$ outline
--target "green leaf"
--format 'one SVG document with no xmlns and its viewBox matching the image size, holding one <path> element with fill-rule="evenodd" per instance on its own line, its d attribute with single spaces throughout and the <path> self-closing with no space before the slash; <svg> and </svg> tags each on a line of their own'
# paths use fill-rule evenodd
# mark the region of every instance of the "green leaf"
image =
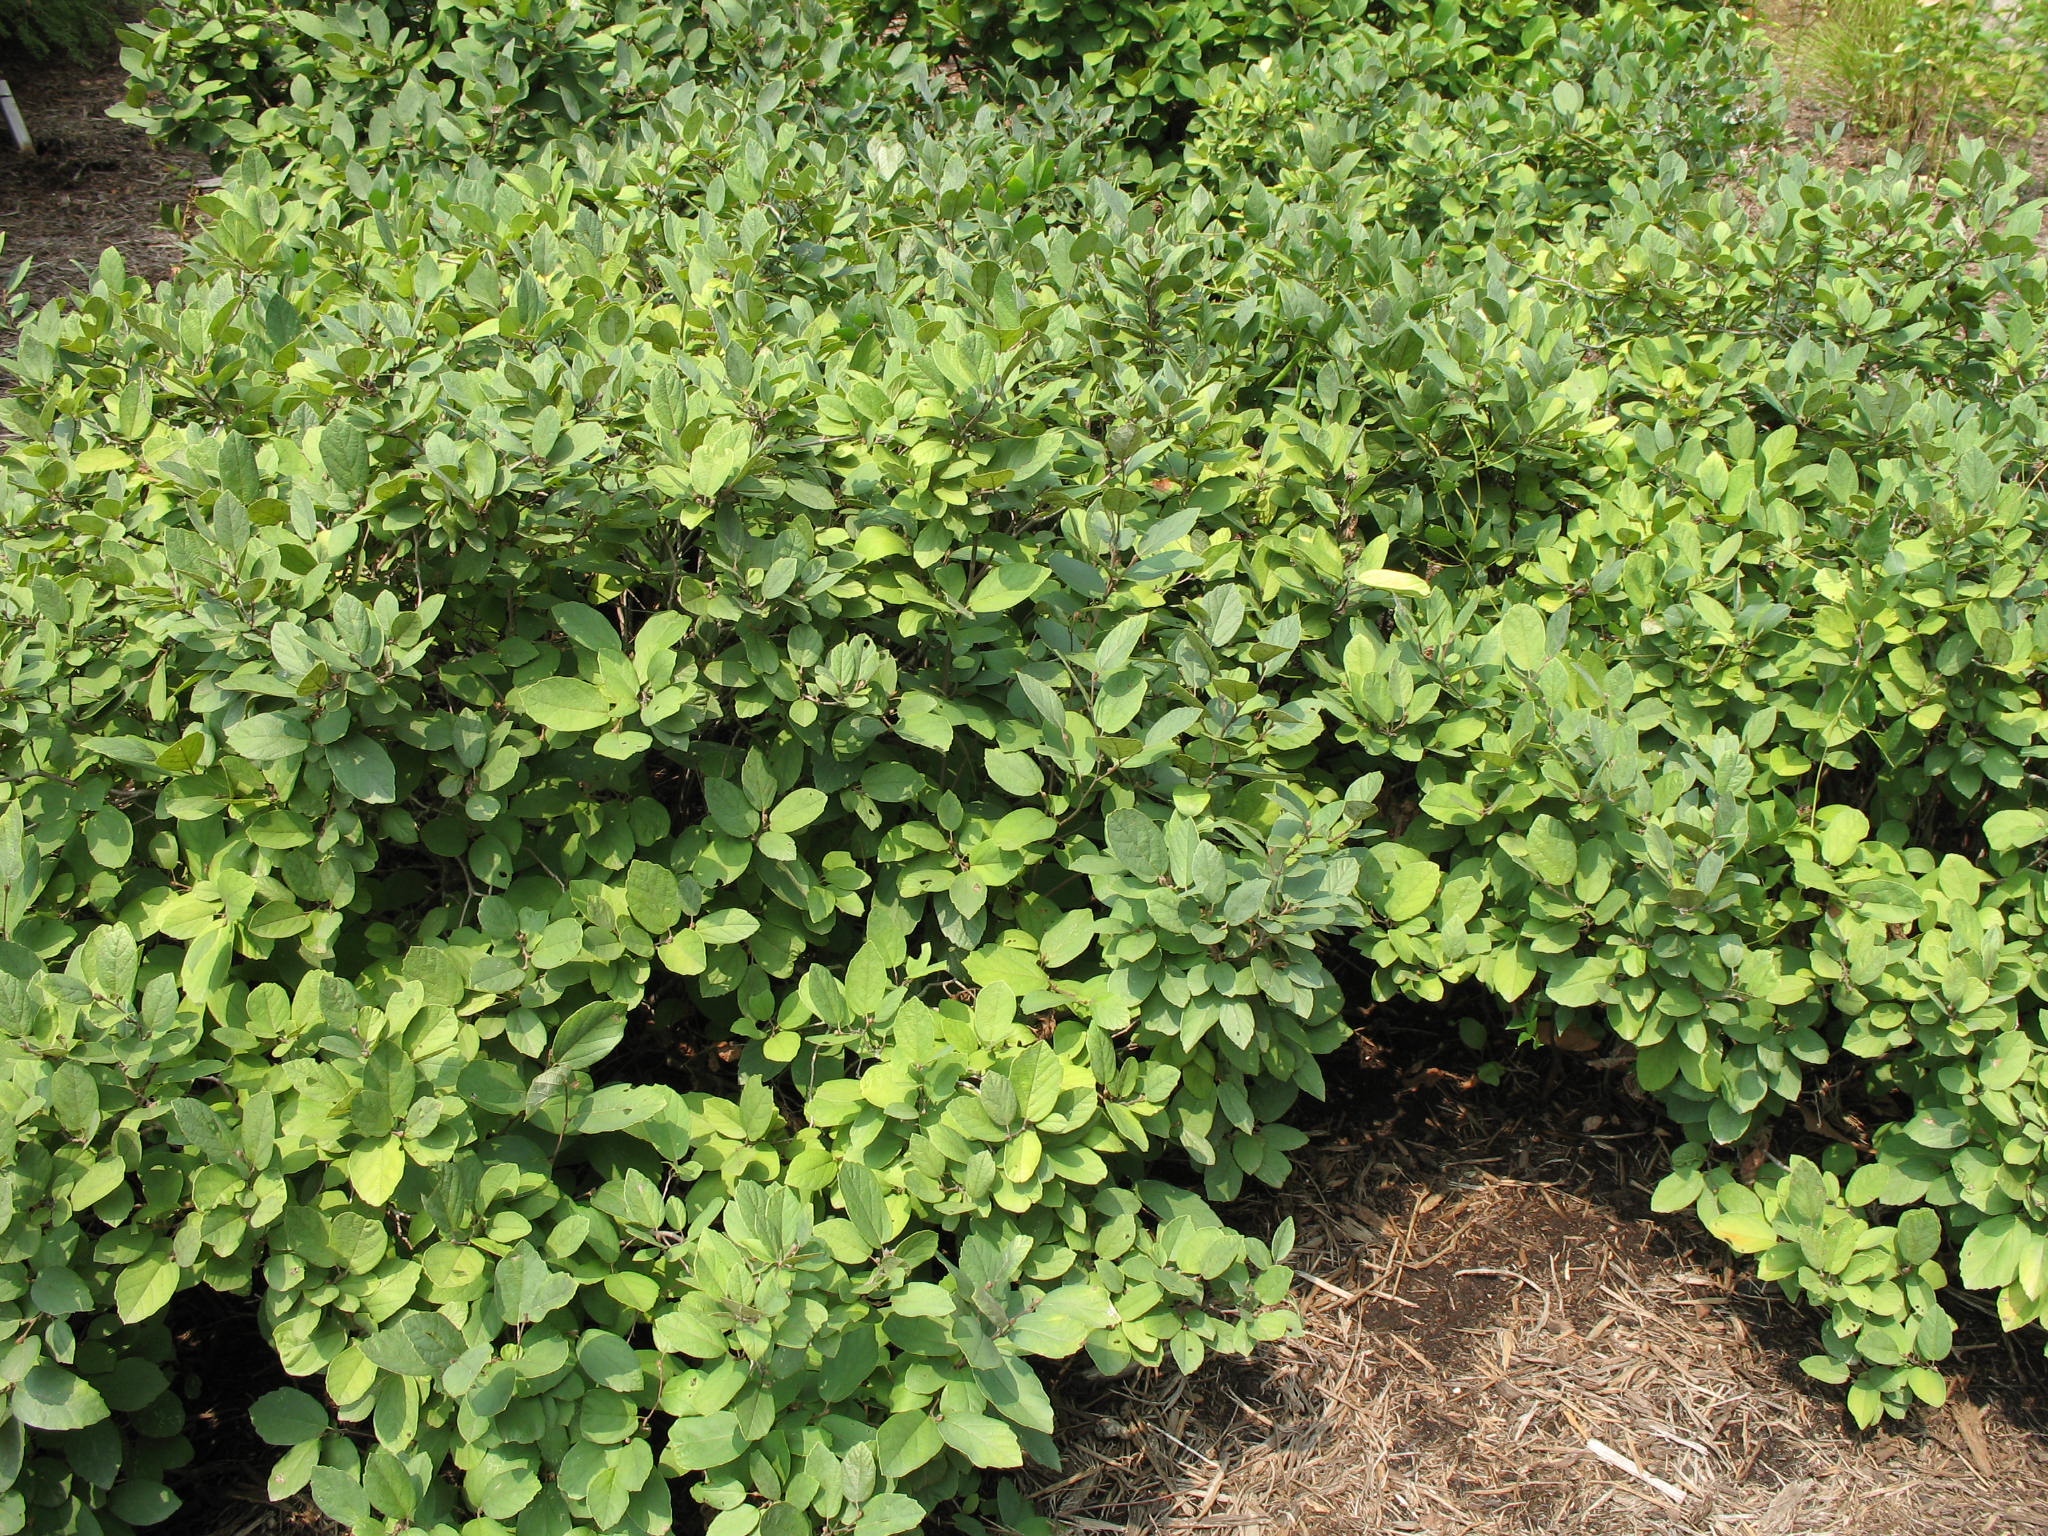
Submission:
<svg viewBox="0 0 2048 1536">
<path fill-rule="evenodd" d="M 1848 1381 L 1850 1374 L 1848 1365 L 1827 1355 L 1814 1355 L 1803 1358 L 1800 1363 L 1801 1369 L 1811 1378 L 1828 1384 L 1839 1385 Z"/>
<path fill-rule="evenodd" d="M 1958 1271 L 1965 1287 L 1977 1290 L 1997 1290 L 2009 1284 L 2017 1277 L 2022 1262 L 2038 1239 L 2026 1227 L 2017 1215 L 2005 1214 L 1987 1218 L 1972 1229 L 1962 1243 L 1958 1256 Z"/>
<path fill-rule="evenodd" d="M 326 749 L 326 759 L 337 783 L 355 799 L 368 803 L 393 803 L 396 798 L 394 766 L 388 753 L 378 741 L 359 735 L 352 735 Z"/>
<path fill-rule="evenodd" d="M 979 1468 L 1008 1468 L 1021 1466 L 1023 1461 L 1022 1447 L 1014 1430 L 1000 1420 L 977 1414 L 956 1412 L 943 1415 L 938 1422 L 938 1432 L 946 1443 Z"/>
<path fill-rule="evenodd" d="M 134 839 L 134 825 L 126 815 L 112 808 L 103 808 L 89 817 L 85 826 L 86 845 L 89 856 L 103 868 L 122 869 L 127 865 L 132 855 Z"/>
<path fill-rule="evenodd" d="M 604 1001 L 586 1005 L 570 1016 L 557 1031 L 549 1048 L 549 1059 L 553 1065 L 574 1071 L 590 1067 L 610 1054 L 623 1036 L 626 1024 L 626 1011 L 619 1002 Z"/>
<path fill-rule="evenodd" d="M 177 742 L 157 753 L 155 760 L 158 767 L 171 774 L 188 774 L 196 771 L 204 755 L 207 741 L 203 733 L 195 731 L 188 733 Z"/>
<path fill-rule="evenodd" d="M 362 432 L 345 420 L 335 420 L 321 429 L 320 456 L 325 472 L 338 488 L 352 496 L 360 494 L 369 484 L 371 465 L 367 442 Z"/>
<path fill-rule="evenodd" d="M 357 1346 L 374 1365 L 402 1376 L 417 1378 L 436 1378 L 464 1351 L 461 1333 L 447 1319 L 436 1312 L 408 1310 Z"/>
<path fill-rule="evenodd" d="M 1007 851 L 1019 851 L 1053 836 L 1059 826 L 1052 817 L 1037 809 L 1025 808 L 1010 812 L 988 829 L 987 841 L 997 848 Z"/>
<path fill-rule="evenodd" d="M 929 1415 L 920 1409 L 896 1413 L 884 1422 L 877 1434 L 876 1453 L 880 1472 L 886 1477 L 900 1479 L 915 1471 L 944 1451 L 946 1443 Z"/>
<path fill-rule="evenodd" d="M 927 782 L 923 774 L 908 764 L 886 760 L 872 765 L 863 771 L 860 782 L 861 790 L 875 800 L 887 803 L 902 803 L 913 799 Z"/>
<path fill-rule="evenodd" d="M 317 1439 L 329 1429 L 328 1413 L 320 1402 L 305 1392 L 290 1388 L 277 1388 L 256 1399 L 250 1409 L 251 1421 L 259 1437 L 272 1446 L 289 1447 Z"/>
<path fill-rule="evenodd" d="M 650 935 L 664 935 L 676 927 L 682 916 L 680 888 L 674 874 L 664 867 L 637 859 L 629 863 L 625 884 L 628 910 L 635 922 Z"/>
<path fill-rule="evenodd" d="M 1994 1038 L 1981 1052 L 1978 1064 L 1978 1080 L 1982 1087 L 1996 1091 L 2014 1087 L 2026 1073 L 2033 1061 L 2034 1051 L 2030 1038 L 2018 1031 L 2006 1031 Z"/>
<path fill-rule="evenodd" d="M 380 1207 L 389 1202 L 404 1174 L 407 1164 L 403 1145 L 394 1137 L 378 1142 L 365 1142 L 357 1145 L 346 1160 L 349 1181 L 356 1194 L 367 1206 Z"/>
<path fill-rule="evenodd" d="M 771 831 L 790 834 L 809 826 L 822 814 L 828 804 L 828 797 L 820 790 L 807 786 L 792 791 L 775 805 L 769 816 L 768 825 Z"/>
<path fill-rule="evenodd" d="M 623 654 L 623 642 L 609 619 L 585 603 L 565 602 L 553 605 L 549 612 L 556 624 L 575 644 L 598 654 Z"/>
<path fill-rule="evenodd" d="M 135 1260 L 122 1269 L 115 1279 L 114 1296 L 117 1312 L 124 1322 L 132 1324 L 144 1321 L 160 1313 L 176 1293 L 181 1279 L 180 1268 L 169 1256 L 159 1253 Z"/>
<path fill-rule="evenodd" d="M 1568 960 L 1552 973 L 1546 988 L 1546 996 L 1561 1006 L 1592 1006 L 1605 1000 L 1616 966 L 1616 961 L 1604 957 L 1580 956 Z"/>
<path fill-rule="evenodd" d="M 1522 861 L 1546 884 L 1560 888 L 1570 885 L 1577 875 L 1579 848 L 1568 827 L 1561 821 L 1549 815 L 1538 815 L 1529 824 L 1523 839 Z"/>
<path fill-rule="evenodd" d="M 1531 604 L 1522 603 L 1511 606 L 1502 617 L 1499 628 L 1504 653 L 1510 665 L 1524 672 L 1533 672 L 1539 669 L 1549 657 L 1549 643 L 1546 623 L 1540 611 Z"/>
<path fill-rule="evenodd" d="M 1389 921 L 1405 922 L 1426 912 L 1435 900 L 1441 882 L 1441 871 L 1434 862 L 1425 859 L 1403 864 L 1393 875 L 1380 906 Z"/>
<path fill-rule="evenodd" d="M 849 1160 L 841 1163 L 837 1178 L 837 1185 L 847 1216 L 862 1240 L 871 1249 L 880 1249 L 894 1239 L 902 1227 L 902 1221 L 889 1212 L 885 1188 L 877 1175 L 862 1163 Z"/>
<path fill-rule="evenodd" d="M 593 684 L 577 678 L 556 676 L 543 679 L 514 690 L 509 700 L 515 708 L 544 728 L 568 732 L 597 730 L 610 722 L 612 715 L 611 706 L 603 693 Z"/>
<path fill-rule="evenodd" d="M 1537 972 L 1524 946 L 1517 944 L 1493 952 L 1484 975 L 1486 981 L 1504 1000 L 1514 1001 L 1522 997 L 1536 978 Z"/>
<path fill-rule="evenodd" d="M 264 763 L 283 760 L 302 754 L 311 742 L 311 733 L 306 721 L 297 715 L 281 712 L 266 712 L 246 717 L 226 730 L 228 749 L 254 762 Z M 330 764 L 334 761 L 333 749 L 329 749 Z"/>
<path fill-rule="evenodd" d="M 319 1464 L 319 1441 L 309 1440 L 293 1447 L 276 1462 L 267 1480 L 266 1491 L 272 1503 L 282 1503 L 306 1488 L 314 1470 Z"/>
<path fill-rule="evenodd" d="M 82 1379 L 61 1367 L 46 1363 L 33 1366 L 13 1389 L 9 1402 L 15 1417 L 28 1428 L 55 1431 L 79 1430 L 108 1418 L 109 1411 L 100 1394 Z"/>
<path fill-rule="evenodd" d="M 742 942 L 759 931 L 761 922 L 751 913 L 737 908 L 726 908 L 706 914 L 698 919 L 693 926 L 694 932 L 704 943 L 712 945 L 730 945 Z"/>
<path fill-rule="evenodd" d="M 1428 597 L 1433 589 L 1425 579 L 1409 573 L 1377 568 L 1357 570 L 1347 573 L 1350 584 L 1370 590 L 1383 591 L 1405 596 Z"/>
<path fill-rule="evenodd" d="M 1062 1358 L 1078 1350 L 1094 1330 L 1107 1327 L 1113 1314 L 1107 1294 L 1093 1285 L 1067 1285 L 1049 1293 L 1010 1324 L 1006 1336 L 1019 1351 L 1044 1357 Z"/>
<path fill-rule="evenodd" d="M 1940 1246 L 1942 1235 L 1942 1222 L 1937 1212 L 1927 1206 L 1916 1206 L 1902 1213 L 1897 1224 L 1895 1248 L 1901 1262 L 1918 1266 L 1933 1256 Z"/>
<path fill-rule="evenodd" d="M 376 1515 L 358 1477 L 340 1468 L 320 1465 L 311 1472 L 310 1485 L 314 1500 L 322 1512 L 346 1528 L 358 1530 L 370 1525 Z"/>
<path fill-rule="evenodd" d="M 1828 807 L 1828 815 L 1820 837 L 1820 850 L 1823 860 L 1830 865 L 1845 864 L 1868 836 L 1871 828 L 1868 819 L 1861 811 L 1845 806 Z"/>
<path fill-rule="evenodd" d="M 644 1378 L 643 1368 L 635 1351 L 616 1335 L 598 1329 L 583 1333 L 577 1347 L 577 1359 L 585 1374 L 594 1382 L 613 1392 L 629 1393 L 639 1390 Z"/>
<path fill-rule="evenodd" d="M 890 1310 L 898 1316 L 928 1318 L 948 1318 L 960 1310 L 959 1296 L 935 1283 L 914 1281 L 902 1287 L 891 1297 Z"/>
<path fill-rule="evenodd" d="M 707 812 L 717 830 L 730 837 L 752 839 L 761 829 L 762 817 L 737 785 L 723 778 L 707 778 L 702 786 Z"/>
<path fill-rule="evenodd" d="M 1113 810 L 1105 820 L 1105 835 L 1110 855 L 1121 863 L 1125 870 L 1137 879 L 1151 881 L 1163 876 L 1167 869 L 1167 848 L 1163 830 L 1156 820 L 1135 807 Z"/>
<path fill-rule="evenodd" d="M 531 1249 L 523 1245 L 497 1263 L 494 1283 L 499 1306 L 508 1323 L 519 1324 L 535 1322 L 567 1304 L 575 1296 L 578 1286 L 573 1278 L 552 1269 Z"/>
<path fill-rule="evenodd" d="M 64 1317 L 91 1310 L 95 1307 L 91 1289 L 79 1275 L 68 1267 L 56 1266 L 38 1271 L 31 1286 L 29 1296 L 31 1304 L 37 1311 L 53 1317 Z"/>
<path fill-rule="evenodd" d="M 1748 1254 L 1760 1253 L 1774 1246 L 1779 1239 L 1769 1219 L 1759 1212 L 1723 1212 L 1706 1219 L 1705 1224 L 1712 1233 L 1738 1252 Z"/>
<path fill-rule="evenodd" d="M 1051 571 L 1035 565 L 1012 563 L 996 566 L 981 578 L 967 598 L 967 606 L 971 612 L 985 614 L 1006 610 L 1030 598 L 1050 579 Z"/>
<path fill-rule="evenodd" d="M 1705 1180 L 1696 1168 L 1683 1168 L 1666 1175 L 1654 1189 L 1650 1206 L 1656 1212 L 1666 1214 L 1687 1209 L 1694 1205 L 1705 1190 Z"/>
<path fill-rule="evenodd" d="M 689 455 L 688 482 L 691 490 L 699 497 L 712 498 L 741 478 L 754 456 L 755 442 L 753 429 L 744 421 L 726 417 L 712 421 L 700 445 Z"/>
<path fill-rule="evenodd" d="M 118 1517 L 134 1526 L 146 1527 L 165 1521 L 182 1506 L 183 1500 L 161 1481 L 149 1478 L 126 1477 L 116 1485 L 109 1497 L 109 1507 Z"/>
<path fill-rule="evenodd" d="M 722 1410 L 696 1417 L 680 1417 L 672 1424 L 662 1463 L 677 1473 L 701 1472 L 725 1465 L 745 1452 L 750 1441 L 742 1434 L 738 1416 L 731 1411 Z"/>
<path fill-rule="evenodd" d="M 1031 796 L 1041 793 L 1045 785 L 1045 775 L 1036 760 L 1029 753 L 991 749 L 984 753 L 984 765 L 991 779 L 997 786 L 1014 795 Z"/>
<path fill-rule="evenodd" d="M 2032 810 L 2006 810 L 1992 813 L 1983 824 L 1983 833 L 1987 844 L 1993 851 L 2004 851 L 2032 846 L 2048 838 L 2048 815 Z"/>
<path fill-rule="evenodd" d="M 1056 969 L 1078 958 L 1088 947 L 1095 933 L 1096 914 L 1087 908 L 1078 908 L 1067 913 L 1040 937 L 1039 955 L 1042 965 L 1048 969 Z"/>
<path fill-rule="evenodd" d="M 926 1508 L 909 1496 L 891 1492 L 875 1496 L 863 1505 L 859 1519 L 853 1528 L 852 1536 L 897 1536 L 921 1527 L 928 1516 Z"/>
<path fill-rule="evenodd" d="M 1940 1105 L 1931 1105 L 1901 1124 L 1900 1129 L 1904 1135 L 1919 1145 L 1932 1150 L 1946 1150 L 1961 1146 L 1970 1139 L 1969 1122 L 1956 1111 Z"/>
</svg>

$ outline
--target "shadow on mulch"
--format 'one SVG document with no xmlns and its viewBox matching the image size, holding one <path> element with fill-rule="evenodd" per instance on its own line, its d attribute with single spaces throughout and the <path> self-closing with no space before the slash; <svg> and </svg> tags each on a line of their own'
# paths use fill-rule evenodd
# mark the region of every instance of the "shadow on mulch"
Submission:
<svg viewBox="0 0 2048 1536">
<path fill-rule="evenodd" d="M 2048 1373 L 2034 1340 L 2015 1346 L 1983 1312 L 1966 1315 L 1951 1370 L 1953 1405 L 1865 1436 L 1848 1427 L 1837 1390 L 1809 1382 L 1796 1363 L 1817 1348 L 1814 1316 L 1759 1283 L 1689 1218 L 1652 1216 L 1648 1195 L 1663 1171 L 1670 1130 L 1628 1082 L 1625 1065 L 1552 1049 L 1514 1052 L 1497 1087 L 1481 1085 L 1438 1011 L 1433 1018 L 1369 1019 L 1350 1070 L 1333 1071 L 1331 1100 L 1289 1188 L 1231 1212 L 1249 1228 L 1294 1218 L 1302 1335 L 1182 1378 L 1162 1371 L 1102 1382 L 1072 1370 L 1065 1383 L 1064 1469 L 1035 1478 L 1042 1504 L 1062 1532 L 1345 1536 L 1630 1535 L 1648 1530 L 1765 1536 L 1885 1536 L 2048 1532 Z"/>
</svg>

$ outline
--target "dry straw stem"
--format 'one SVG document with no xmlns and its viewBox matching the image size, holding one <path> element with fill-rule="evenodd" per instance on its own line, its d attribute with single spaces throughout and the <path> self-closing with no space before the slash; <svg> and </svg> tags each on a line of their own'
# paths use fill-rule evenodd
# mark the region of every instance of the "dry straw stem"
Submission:
<svg viewBox="0 0 2048 1536">
<path fill-rule="evenodd" d="M 1971 1331 L 1957 1362 L 1958 1403 L 1914 1426 L 1865 1438 L 1846 1429 L 1838 1403 L 1797 1373 L 1814 1323 L 1727 1268 L 1724 1256 L 1680 1225 L 1640 1215 L 1661 1149 L 1604 1075 L 1574 1063 L 1566 1094 L 1516 1093 L 1525 1113 L 1467 1112 L 1453 1088 L 1399 1134 L 1321 1141 L 1270 1215 L 1298 1222 L 1302 1337 L 1267 1347 L 1253 1362 L 1215 1361 L 1191 1380 L 1157 1373 L 1069 1389 L 1064 1471 L 1040 1479 L 1041 1504 L 1061 1532 L 1345 1536 L 1633 1536 L 1653 1530 L 1719 1536 L 2009 1536 L 2048 1531 L 2048 1454 L 2030 1426 L 2048 1391 L 2035 1340 L 2015 1351 L 1995 1329 Z M 1587 1444 L 1607 1445 L 1639 1475 L 1602 1464 Z"/>
</svg>

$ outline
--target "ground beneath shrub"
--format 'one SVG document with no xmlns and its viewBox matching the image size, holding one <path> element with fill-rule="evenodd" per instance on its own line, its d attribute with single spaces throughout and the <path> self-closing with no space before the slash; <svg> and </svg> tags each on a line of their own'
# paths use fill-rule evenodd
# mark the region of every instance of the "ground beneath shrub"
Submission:
<svg viewBox="0 0 2048 1536">
<path fill-rule="evenodd" d="M 1334 1091 L 1329 1125 L 1300 1155 L 1291 1188 L 1233 1213 L 1248 1225 L 1295 1219 L 1304 1333 L 1243 1361 L 1214 1361 L 1191 1379 L 1162 1374 L 1092 1384 L 1069 1373 L 1063 1471 L 1037 1478 L 1040 1501 L 1062 1532 L 1346 1536 L 1624 1536 L 1653 1530 L 1719 1536 L 2007 1536 L 2048 1531 L 2048 1377 L 2037 1336 L 2013 1341 L 1981 1314 L 1967 1319 L 1949 1370 L 1957 1391 L 1950 1407 L 1868 1436 L 1848 1427 L 1838 1392 L 1807 1381 L 1796 1362 L 1816 1349 L 1813 1319 L 1749 1277 L 1689 1219 L 1651 1216 L 1647 1199 L 1666 1157 L 1658 1111 L 1631 1095 L 1622 1065 L 1546 1050 L 1513 1058 L 1499 1087 L 1474 1083 L 1460 1052 L 1436 1050 L 1411 1026 L 1360 1047 L 1406 1069 L 1370 1065 Z"/>
<path fill-rule="evenodd" d="M 173 227 L 205 167 L 202 157 L 164 150 L 140 131 L 105 117 L 106 108 L 121 99 L 127 78 L 112 60 L 90 67 L 33 65 L 12 58 L 0 62 L 38 149 L 32 156 L 15 153 L 11 138 L 0 129 L 0 272 L 10 271 L 25 258 L 32 262 L 26 287 L 38 303 L 87 286 L 104 249 L 120 249 L 130 273 L 155 281 L 169 276 L 180 260 L 180 236 Z M 0 333 L 0 350 L 11 349 L 12 337 Z"/>
</svg>

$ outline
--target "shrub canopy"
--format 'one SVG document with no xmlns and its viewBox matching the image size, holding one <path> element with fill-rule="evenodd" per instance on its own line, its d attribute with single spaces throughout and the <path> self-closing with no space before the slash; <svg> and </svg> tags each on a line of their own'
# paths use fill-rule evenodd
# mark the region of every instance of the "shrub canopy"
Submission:
<svg viewBox="0 0 2048 1536">
<path fill-rule="evenodd" d="M 1345 1031 L 1332 951 L 1357 954 L 1376 996 L 1485 998 L 1503 1027 L 1611 1030 L 1686 1136 L 1661 1192 L 1823 1311 L 1819 1374 L 1867 1421 L 1941 1395 L 1951 1281 L 1994 1291 L 2012 1327 L 2048 1303 L 2042 1147 L 2040 755 L 2042 267 L 2018 173 L 1971 145 L 1937 185 L 1753 152 L 1755 61 L 1732 17 L 1648 7 L 1400 19 L 1205 76 L 1173 153 L 1133 146 L 1146 114 L 1068 86 L 955 90 L 914 49 L 817 10 L 573 4 L 345 5 L 280 16 L 194 0 L 131 35 L 132 114 L 223 156 L 183 274 L 154 292 L 108 255 L 90 294 L 25 327 L 0 466 L 0 1134 L 0 1531 L 123 1530 L 167 1515 L 185 1448 L 166 1311 L 193 1286 L 250 1296 L 291 1379 L 255 1404 L 279 1498 L 304 1490 L 356 1533 L 666 1531 L 674 1486 L 712 1508 L 715 1536 L 891 1536 L 943 1506 L 962 1530 L 1042 1530 L 1000 1470 L 1055 1457 L 1041 1360 L 1195 1366 L 1286 1332 L 1287 1233 L 1247 1233 L 1208 1204 L 1287 1175 L 1291 1111 Z M 1735 1169 L 1792 1105 L 1859 1079 L 1883 1110 L 1869 1141 Z M 1735 154 L 1759 154 L 1754 196 L 1719 181 Z"/>
</svg>

